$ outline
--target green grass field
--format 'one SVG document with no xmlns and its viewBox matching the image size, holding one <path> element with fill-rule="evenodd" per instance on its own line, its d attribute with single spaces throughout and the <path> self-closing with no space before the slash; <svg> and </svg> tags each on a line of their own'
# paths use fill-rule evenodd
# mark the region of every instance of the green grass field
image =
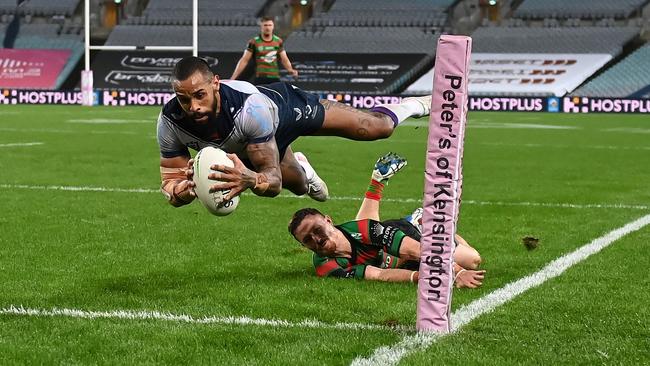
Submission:
<svg viewBox="0 0 650 366">
<path fill-rule="evenodd" d="M 381 346 L 393 346 L 414 332 L 416 289 L 414 285 L 319 279 L 313 273 L 310 254 L 288 235 L 286 225 L 295 209 L 312 205 L 330 214 L 336 222 L 353 219 L 368 182 L 371 166 L 379 155 L 392 150 L 409 158 L 409 165 L 385 188 L 382 218 L 397 218 L 412 212 L 422 197 L 427 121 L 408 121 L 388 140 L 366 143 L 328 137 L 303 137 L 292 146 L 305 153 L 329 187 L 333 199 L 323 204 L 285 194 L 273 199 L 244 195 L 236 212 L 226 217 L 213 217 L 198 203 L 174 210 L 159 192 L 159 156 L 154 132 L 158 108 L 93 108 L 50 106 L 1 106 L 0 111 L 0 310 L 0 364 L 164 364 L 347 365 L 358 357 L 370 357 Z M 458 231 L 481 252 L 487 275 L 482 289 L 454 291 L 454 310 L 540 269 L 552 261 L 650 212 L 650 126 L 647 115 L 584 115 L 474 112 L 470 114 L 465 142 L 463 202 Z M 528 291 L 425 348 L 419 348 L 399 360 L 403 365 L 607 364 L 650 365 L 650 283 L 648 279 L 650 230 L 646 225 L 556 277 Z M 7 311 L 13 307 L 51 312 L 56 308 L 107 313 L 101 318 L 15 314 Z M 120 312 L 156 312 L 218 319 L 209 323 L 161 319 L 119 318 Z M 282 320 L 284 325 L 225 323 L 228 316 L 252 320 Z M 540 239 L 539 249 L 526 251 L 520 238 L 530 235 Z M 350 323 L 365 325 L 355 330 Z"/>
</svg>

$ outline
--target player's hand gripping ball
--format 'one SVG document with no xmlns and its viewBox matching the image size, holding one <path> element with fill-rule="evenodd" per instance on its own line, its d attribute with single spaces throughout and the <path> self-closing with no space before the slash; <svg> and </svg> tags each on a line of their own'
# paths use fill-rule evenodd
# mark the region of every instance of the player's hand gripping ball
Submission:
<svg viewBox="0 0 650 366">
<path fill-rule="evenodd" d="M 211 213 L 218 216 L 224 216 L 233 212 L 236 208 L 239 202 L 239 196 L 236 196 L 230 200 L 224 201 L 223 199 L 231 190 L 221 190 L 209 192 L 211 186 L 219 182 L 208 178 L 208 174 L 216 172 L 209 167 L 215 164 L 233 167 L 234 163 L 228 158 L 223 150 L 212 147 L 206 147 L 199 151 L 194 160 L 194 171 L 193 180 L 195 184 L 195 192 L 199 200 L 206 208 Z"/>
</svg>

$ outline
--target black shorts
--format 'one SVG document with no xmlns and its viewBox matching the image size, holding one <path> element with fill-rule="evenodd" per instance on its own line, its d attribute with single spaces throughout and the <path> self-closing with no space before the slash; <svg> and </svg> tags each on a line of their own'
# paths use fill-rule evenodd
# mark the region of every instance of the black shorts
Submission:
<svg viewBox="0 0 650 366">
<path fill-rule="evenodd" d="M 311 135 L 321 129 L 324 121 L 325 111 L 318 95 L 305 92 L 289 83 L 282 82 L 257 87 L 260 91 L 271 98 L 278 106 L 279 124 L 275 134 L 275 138 L 280 154 L 280 161 L 283 157 L 289 145 L 299 137 Z"/>
</svg>

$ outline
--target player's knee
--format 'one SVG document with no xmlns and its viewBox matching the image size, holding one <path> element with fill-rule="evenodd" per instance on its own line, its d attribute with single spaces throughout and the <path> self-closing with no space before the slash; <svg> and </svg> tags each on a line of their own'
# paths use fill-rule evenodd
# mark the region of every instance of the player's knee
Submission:
<svg viewBox="0 0 650 366">
<path fill-rule="evenodd" d="M 286 182 L 284 183 L 284 187 L 293 193 L 300 196 L 308 193 L 308 183 L 306 179 L 306 178 L 303 180 L 295 179 L 294 181 Z"/>
<path fill-rule="evenodd" d="M 375 140 L 387 138 L 391 136 L 394 130 L 394 126 L 391 120 L 385 116 L 372 118 L 367 124 L 367 128 L 360 128 L 359 132 L 362 137 L 367 140 Z"/>
<path fill-rule="evenodd" d="M 299 196 L 300 196 L 304 195 L 308 193 L 308 185 L 306 184 L 302 185 L 299 185 L 290 189 L 292 192 L 293 193 Z"/>
</svg>

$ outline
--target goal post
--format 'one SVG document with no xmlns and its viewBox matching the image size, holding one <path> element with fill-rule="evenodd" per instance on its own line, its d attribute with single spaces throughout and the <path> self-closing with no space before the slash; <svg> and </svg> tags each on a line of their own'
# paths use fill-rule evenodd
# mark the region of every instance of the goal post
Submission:
<svg viewBox="0 0 650 366">
<path fill-rule="evenodd" d="M 453 253 L 455 249 L 455 238 L 462 185 L 462 164 L 463 146 L 468 105 L 468 94 L 467 89 L 472 39 L 466 36 L 443 35 L 439 39 L 436 52 L 432 98 L 425 166 L 425 184 L 423 202 L 421 253 L 419 273 L 416 327 L 418 331 L 432 331 L 446 333 L 451 331 L 451 300 L 454 281 L 453 266 Z"/>
<path fill-rule="evenodd" d="M 94 105 L 93 74 L 90 65 L 90 50 L 118 51 L 130 51 L 134 50 L 155 51 L 192 51 L 192 56 L 198 56 L 198 0 L 192 0 L 192 46 L 158 46 L 136 45 L 122 46 L 118 45 L 106 46 L 94 46 L 90 45 L 90 0 L 84 0 L 84 69 L 81 75 L 81 83 L 82 105 L 90 106 Z"/>
</svg>

